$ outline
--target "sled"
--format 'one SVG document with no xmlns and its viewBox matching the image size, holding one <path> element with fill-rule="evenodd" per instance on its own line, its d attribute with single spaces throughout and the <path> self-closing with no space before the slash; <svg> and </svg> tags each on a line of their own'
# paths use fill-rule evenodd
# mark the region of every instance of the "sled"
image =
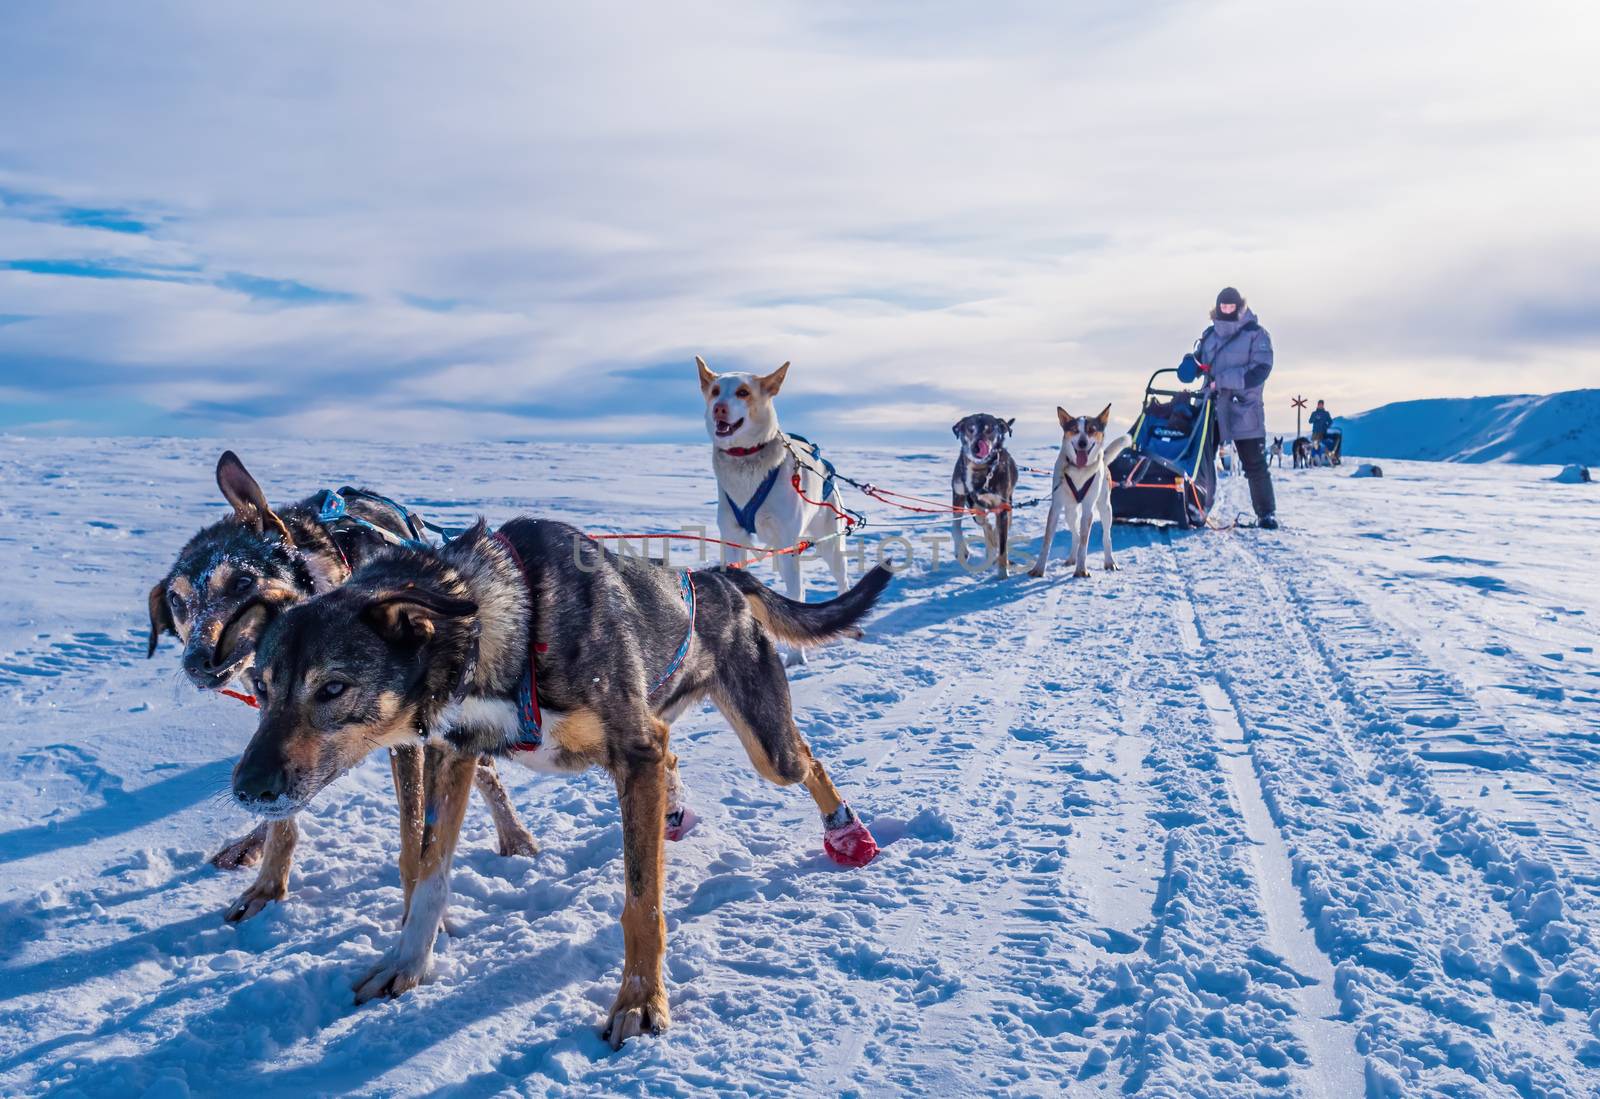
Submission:
<svg viewBox="0 0 1600 1099">
<path fill-rule="evenodd" d="M 1331 428 L 1325 433 L 1323 441 L 1324 456 L 1328 464 L 1332 466 L 1341 466 L 1343 431 L 1338 428 Z"/>
<path fill-rule="evenodd" d="M 1116 521 L 1148 521 L 1173 523 L 1181 528 L 1203 526 L 1216 493 L 1217 442 L 1213 398 L 1202 389 L 1184 388 L 1184 383 L 1195 380 L 1195 372 L 1166 367 L 1152 374 L 1147 384 L 1142 410 L 1130 433 L 1134 443 L 1111 462 L 1112 506 Z M 1170 373 L 1177 388 L 1158 387 L 1158 380 Z"/>
</svg>

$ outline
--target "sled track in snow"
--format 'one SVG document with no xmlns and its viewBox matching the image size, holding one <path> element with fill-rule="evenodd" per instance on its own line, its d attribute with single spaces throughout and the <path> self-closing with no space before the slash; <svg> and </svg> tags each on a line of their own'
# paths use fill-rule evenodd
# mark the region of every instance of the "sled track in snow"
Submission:
<svg viewBox="0 0 1600 1099">
<path fill-rule="evenodd" d="M 1341 697 L 1365 723 L 1389 726 L 1426 767 L 1442 795 L 1473 812 L 1493 814 L 1505 829 L 1530 841 L 1545 840 L 1544 855 L 1563 867 L 1570 881 L 1595 901 L 1600 900 L 1600 868 L 1587 838 L 1600 834 L 1600 772 L 1592 749 L 1577 753 L 1549 736 L 1526 735 L 1514 714 L 1500 715 L 1452 675 L 1436 666 L 1393 626 L 1376 618 L 1365 604 L 1324 575 L 1315 583 L 1304 582 L 1305 561 L 1292 551 L 1278 546 L 1270 554 L 1259 549 L 1253 554 L 1264 568 L 1271 568 L 1306 629 L 1307 641 L 1334 670 Z M 1497 800 L 1486 805 L 1481 792 L 1487 785 L 1498 788 Z M 1586 791 L 1592 796 L 1573 798 L 1571 791 Z"/>
<path fill-rule="evenodd" d="M 1321 635 L 1286 591 L 1287 579 L 1237 537 L 1206 552 L 1226 554 L 1227 583 L 1202 584 L 1209 613 L 1200 628 L 1230 659 L 1222 683 L 1240 716 L 1268 805 L 1284 837 L 1318 942 L 1336 962 L 1336 988 L 1344 1013 L 1360 1026 L 1370 1093 L 1385 1095 L 1444 1088 L 1472 1095 L 1564 1095 L 1571 1081 L 1591 1080 L 1592 1036 L 1563 1005 L 1586 1011 L 1593 1001 L 1594 969 L 1576 930 L 1549 915 L 1566 896 L 1548 863 L 1516 858 L 1488 826 L 1440 798 L 1392 719 L 1370 718 L 1381 707 L 1382 689 L 1352 678 L 1342 665 L 1371 655 L 1337 647 L 1344 635 Z M 1199 552 L 1188 545 L 1175 550 L 1181 558 Z"/>
</svg>

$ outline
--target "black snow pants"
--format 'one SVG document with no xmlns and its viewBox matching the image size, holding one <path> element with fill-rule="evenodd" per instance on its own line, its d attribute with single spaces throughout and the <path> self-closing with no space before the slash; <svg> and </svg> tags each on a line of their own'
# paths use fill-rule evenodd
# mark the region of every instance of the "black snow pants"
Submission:
<svg viewBox="0 0 1600 1099">
<path fill-rule="evenodd" d="M 1234 444 L 1247 478 L 1253 507 L 1258 518 L 1275 514 L 1275 494 L 1265 453 L 1266 443 L 1265 438 L 1235 439 Z"/>
</svg>

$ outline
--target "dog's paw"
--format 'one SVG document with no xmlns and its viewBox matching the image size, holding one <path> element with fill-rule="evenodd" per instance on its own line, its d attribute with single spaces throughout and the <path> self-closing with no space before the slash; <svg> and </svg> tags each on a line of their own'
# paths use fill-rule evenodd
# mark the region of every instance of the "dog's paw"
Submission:
<svg viewBox="0 0 1600 1099">
<path fill-rule="evenodd" d="M 354 986 L 355 1002 L 359 1005 L 379 997 L 394 998 L 411 990 L 426 980 L 431 966 L 431 952 L 413 956 L 404 954 L 397 949 L 392 948 L 382 956 L 377 964 L 370 968 Z"/>
<path fill-rule="evenodd" d="M 784 667 L 802 667 L 807 665 L 808 661 L 805 649 L 798 647 L 796 648 L 785 648 L 782 652 Z"/>
<path fill-rule="evenodd" d="M 687 836 L 699 819 L 695 813 L 686 806 L 667 812 L 665 820 L 665 838 L 669 841 L 678 842 Z"/>
<path fill-rule="evenodd" d="M 502 829 L 497 835 L 497 850 L 499 855 L 504 857 L 517 856 L 534 857 L 540 852 L 539 844 L 527 829 L 520 826 Z"/>
<path fill-rule="evenodd" d="M 1111 572 L 1120 571 L 1120 566 L 1113 561 L 1107 561 L 1104 565 L 1104 571 Z"/>
<path fill-rule="evenodd" d="M 1035 566 L 1029 570 L 1028 575 L 1034 578 L 1043 578 L 1045 574 L 1045 568 L 1041 566 Z"/>
<path fill-rule="evenodd" d="M 837 828 L 824 831 L 824 850 L 836 864 L 851 868 L 864 867 L 876 858 L 880 850 L 872 834 L 860 820 L 852 816 L 848 823 Z"/>
<path fill-rule="evenodd" d="M 670 1012 L 665 988 L 659 984 L 649 989 L 637 977 L 627 978 L 613 1005 L 601 1033 L 604 1040 L 616 1051 L 628 1038 L 664 1032 L 670 1024 Z"/>
<path fill-rule="evenodd" d="M 263 882 L 258 879 L 226 910 L 224 917 L 226 922 L 235 923 L 249 919 L 261 912 L 268 904 L 282 900 L 287 894 L 287 884 L 282 882 Z"/>
<path fill-rule="evenodd" d="M 1075 570 L 1073 574 L 1075 578 L 1087 578 L 1090 576 L 1090 572 L 1086 566 L 1078 566 Z"/>
<path fill-rule="evenodd" d="M 265 828 L 260 828 L 231 841 L 209 858 L 210 864 L 217 869 L 232 870 L 255 866 L 261 861 L 265 839 Z"/>
</svg>

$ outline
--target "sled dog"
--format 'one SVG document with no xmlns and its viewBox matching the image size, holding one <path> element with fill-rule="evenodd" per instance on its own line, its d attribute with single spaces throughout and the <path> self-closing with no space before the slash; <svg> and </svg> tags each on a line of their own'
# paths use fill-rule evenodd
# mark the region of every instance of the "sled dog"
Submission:
<svg viewBox="0 0 1600 1099">
<path fill-rule="evenodd" d="M 1063 441 L 1054 469 L 1054 486 L 1039 558 L 1029 573 L 1035 577 L 1044 576 L 1057 523 L 1063 509 L 1068 512 L 1076 577 L 1088 577 L 1087 559 L 1088 541 L 1096 515 L 1102 525 L 1103 563 L 1106 570 L 1115 570 L 1111 532 L 1113 520 L 1108 464 L 1132 442 L 1125 434 L 1107 444 L 1105 436 L 1111 408 L 1109 404 L 1097 417 L 1073 416 L 1058 406 L 1057 413 L 1063 432 Z"/>
<path fill-rule="evenodd" d="M 773 593 L 742 570 L 720 568 L 681 573 L 657 562 L 617 556 L 561 522 L 521 518 L 490 534 L 482 522 L 439 549 L 390 549 L 369 560 L 344 586 L 282 611 L 260 641 L 252 682 L 261 705 L 258 729 L 234 771 L 233 794 L 240 804 L 275 820 L 302 810 L 320 790 L 376 748 L 424 744 L 439 749 L 445 764 L 429 772 L 426 796 L 402 802 L 403 833 L 425 836 L 421 846 L 401 851 L 401 874 L 408 902 L 398 941 L 357 985 L 357 1000 L 406 991 L 425 977 L 448 896 L 450 869 L 468 791 L 481 755 L 506 755 L 536 770 L 561 772 L 603 766 L 616 781 L 622 821 L 624 961 L 621 986 L 603 1029 L 610 1044 L 667 1027 L 670 1013 L 663 978 L 663 819 L 669 799 L 669 724 L 687 708 L 709 697 L 735 729 L 759 775 L 777 784 L 804 783 L 822 815 L 825 850 L 842 865 L 865 866 L 878 848 L 794 726 L 786 677 L 773 640 L 805 645 L 851 635 L 890 580 L 887 568 L 875 567 L 854 588 L 827 602 L 804 605 Z"/>
<path fill-rule="evenodd" d="M 147 655 L 154 656 L 162 634 L 174 634 L 184 646 L 182 667 L 189 680 L 201 690 L 218 690 L 249 675 L 261 633 L 284 608 L 340 585 L 378 549 L 419 534 L 414 519 L 386 499 L 360 490 L 347 490 L 339 497 L 346 518 L 324 521 L 324 493 L 274 512 L 257 482 L 232 451 L 224 451 L 216 467 L 216 481 L 233 514 L 202 529 L 184 546 L 172 568 L 148 593 L 150 627 Z M 283 817 L 225 845 L 211 860 L 219 869 L 261 864 L 257 879 L 225 913 L 230 922 L 248 918 L 285 896 L 298 830 L 293 817 Z M 493 814 L 502 855 L 538 853 L 537 843 L 518 818 L 491 764 L 477 773 L 477 786 Z M 395 753 L 396 780 L 423 766 L 421 754 L 410 747 Z"/>
<path fill-rule="evenodd" d="M 1284 451 L 1284 438 L 1280 436 L 1275 436 L 1268 450 L 1268 465 L 1276 464 L 1281 470 Z"/>
<path fill-rule="evenodd" d="M 723 545 L 722 564 L 731 566 L 747 558 L 738 545 L 756 545 L 777 549 L 795 546 L 803 539 L 814 543 L 841 593 L 848 587 L 840 529 L 843 521 L 831 505 L 836 496 L 831 467 L 820 455 L 816 443 L 781 431 L 774 403 L 790 367 L 787 362 L 765 377 L 749 373 L 715 373 L 697 356 L 699 383 L 705 403 L 705 425 L 712 444 L 712 464 L 718 487 L 718 526 Z M 774 559 L 789 599 L 804 601 L 804 584 L 799 554 L 784 554 Z"/>
<path fill-rule="evenodd" d="M 980 511 L 971 517 L 983 533 L 987 565 L 991 555 L 996 563 L 999 576 L 1005 578 L 1009 573 L 1008 550 L 1011 505 L 1018 476 L 1017 465 L 1004 445 L 1015 421 L 984 414 L 971 414 L 954 424 L 951 430 L 962 445 L 952 475 L 952 507 Z M 960 514 L 952 520 L 951 530 L 957 559 L 964 565 L 971 559 Z"/>
</svg>

